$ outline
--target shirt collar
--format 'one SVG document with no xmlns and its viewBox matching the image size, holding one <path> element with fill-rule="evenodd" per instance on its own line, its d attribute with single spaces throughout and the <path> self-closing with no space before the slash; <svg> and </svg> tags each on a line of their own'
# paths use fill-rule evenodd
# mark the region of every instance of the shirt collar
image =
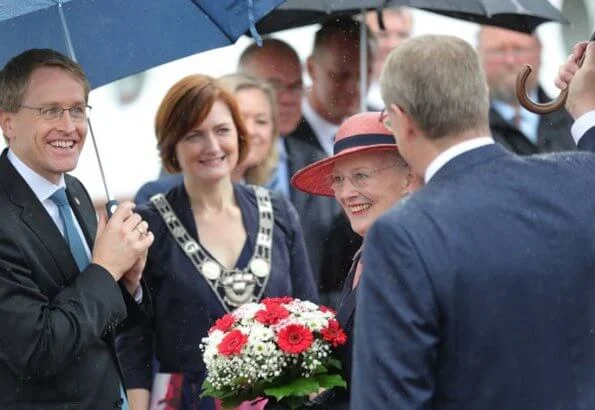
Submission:
<svg viewBox="0 0 595 410">
<path fill-rule="evenodd" d="M 590 128 L 595 127 L 595 110 L 592 110 L 585 113 L 578 118 L 576 120 L 573 124 L 571 128 L 571 133 L 577 145 L 583 136 Z"/>
<path fill-rule="evenodd" d="M 464 141 L 453 146 L 440 153 L 429 165 L 426 169 L 424 179 L 427 184 L 431 179 L 443 166 L 456 157 L 466 152 L 487 145 L 494 143 L 493 137 L 479 137 Z"/>
<path fill-rule="evenodd" d="M 333 151 L 334 138 L 340 126 L 329 122 L 318 114 L 310 104 L 305 96 L 302 100 L 302 115 L 307 120 L 320 144 L 324 150 L 328 155 L 332 155 Z"/>
<path fill-rule="evenodd" d="M 7 154 L 7 158 L 32 190 L 40 202 L 44 202 L 60 188 L 65 188 L 65 184 L 64 175 L 61 175 L 59 183 L 56 185 L 46 179 L 38 174 L 30 168 L 23 162 L 9 149 Z"/>
</svg>

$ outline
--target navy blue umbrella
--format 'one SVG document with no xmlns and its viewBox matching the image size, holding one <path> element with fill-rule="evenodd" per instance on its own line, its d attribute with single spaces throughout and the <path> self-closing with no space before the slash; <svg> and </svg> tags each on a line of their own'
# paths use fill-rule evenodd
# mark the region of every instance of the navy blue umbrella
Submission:
<svg viewBox="0 0 595 410">
<path fill-rule="evenodd" d="M 161 64 L 204 51 L 232 44 L 284 0 L 0 0 L 0 68 L 12 57 L 27 49 L 34 48 L 51 48 L 70 56 L 83 66 L 93 88 L 156 66 Z"/>
<path fill-rule="evenodd" d="M 0 68 L 14 56 L 30 48 L 50 48 L 64 53 L 82 65 L 93 88 L 171 61 L 204 51 L 232 44 L 248 30 L 258 39 L 255 23 L 285 0 L 0 0 Z M 116 202 L 109 192 L 90 120 L 89 128 L 108 202 L 106 206 L 110 215 Z"/>
</svg>

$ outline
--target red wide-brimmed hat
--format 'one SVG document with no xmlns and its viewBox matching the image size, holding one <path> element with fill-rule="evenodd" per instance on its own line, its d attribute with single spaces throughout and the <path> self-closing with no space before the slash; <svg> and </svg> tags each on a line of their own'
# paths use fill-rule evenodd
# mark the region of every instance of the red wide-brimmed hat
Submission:
<svg viewBox="0 0 595 410">
<path fill-rule="evenodd" d="M 394 137 L 381 121 L 379 112 L 367 112 L 354 115 L 343 122 L 336 134 L 332 156 L 316 162 L 296 172 L 291 179 L 291 184 L 302 191 L 316 195 L 329 196 L 335 196 L 330 186 L 332 170 L 335 162 L 341 158 L 363 152 L 384 151 L 397 150 L 397 145 Z"/>
</svg>

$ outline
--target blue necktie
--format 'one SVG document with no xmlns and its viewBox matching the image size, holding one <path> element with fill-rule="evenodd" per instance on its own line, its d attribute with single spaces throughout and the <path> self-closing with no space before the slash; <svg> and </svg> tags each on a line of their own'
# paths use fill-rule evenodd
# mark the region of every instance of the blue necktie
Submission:
<svg viewBox="0 0 595 410">
<path fill-rule="evenodd" d="M 89 259 L 85 247 L 77 230 L 72 216 L 72 212 L 67 197 L 66 192 L 64 188 L 61 188 L 51 195 L 50 199 L 58 206 L 59 212 L 64 228 L 64 236 L 70 248 L 72 254 L 80 271 L 84 270 L 89 263 Z"/>
<path fill-rule="evenodd" d="M 80 271 L 84 270 L 90 262 L 84 245 L 75 225 L 73 218 L 72 213 L 67 197 L 66 192 L 64 188 L 61 188 L 49 197 L 58 206 L 59 212 L 64 228 L 64 236 L 70 248 L 72 254 Z M 128 404 L 122 384 L 120 384 L 120 393 L 122 401 L 122 409 L 128 410 Z"/>
</svg>

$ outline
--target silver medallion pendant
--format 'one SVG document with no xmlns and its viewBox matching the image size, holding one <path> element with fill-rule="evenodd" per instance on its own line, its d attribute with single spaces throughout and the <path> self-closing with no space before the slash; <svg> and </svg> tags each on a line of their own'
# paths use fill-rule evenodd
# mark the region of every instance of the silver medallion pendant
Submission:
<svg viewBox="0 0 595 410">
<path fill-rule="evenodd" d="M 251 271 L 255 275 L 260 278 L 264 278 L 265 277 L 269 274 L 270 270 L 270 266 L 268 262 L 261 258 L 255 258 L 250 262 L 249 267 Z"/>
<path fill-rule="evenodd" d="M 216 280 L 220 277 L 221 273 L 221 268 L 216 262 L 209 260 L 203 262 L 200 268 L 202 275 L 206 278 L 210 280 Z"/>
<path fill-rule="evenodd" d="M 229 304 L 236 307 L 249 302 L 253 300 L 255 284 L 254 275 L 245 272 L 241 270 L 234 270 L 232 271 L 224 271 L 221 280 L 224 287 L 225 299 Z"/>
</svg>

